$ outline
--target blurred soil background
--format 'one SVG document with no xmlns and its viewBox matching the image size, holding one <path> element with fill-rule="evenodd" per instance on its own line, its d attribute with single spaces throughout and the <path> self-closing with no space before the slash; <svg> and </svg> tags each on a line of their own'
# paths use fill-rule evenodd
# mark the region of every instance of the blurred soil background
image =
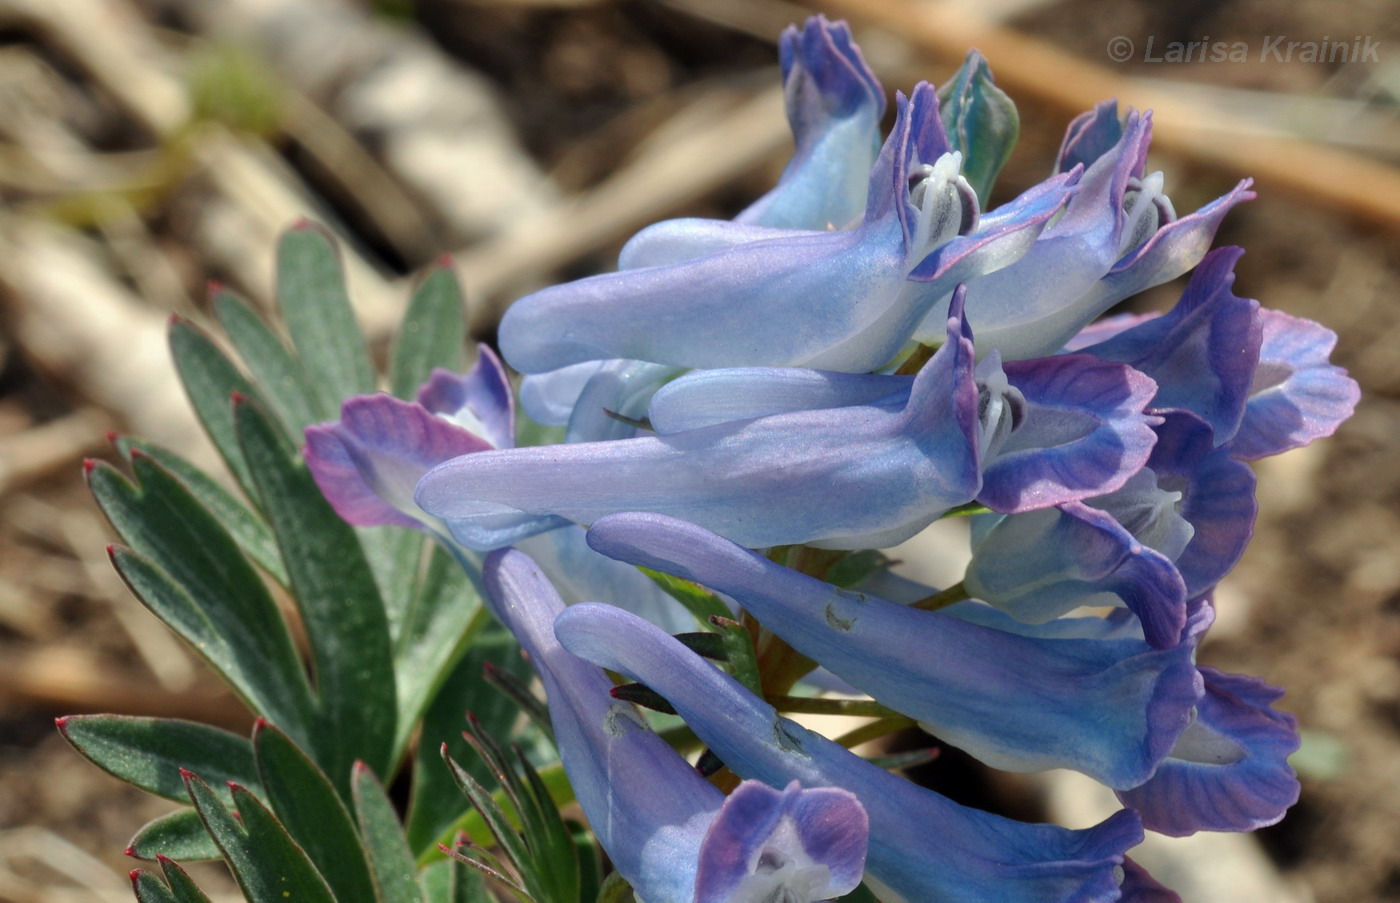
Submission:
<svg viewBox="0 0 1400 903">
<path fill-rule="evenodd" d="M 126 593 L 105 558 L 114 534 L 89 500 L 81 474 L 84 456 L 112 457 L 106 432 L 135 432 L 212 462 L 168 362 L 163 330 L 172 312 L 202 322 L 207 281 L 220 280 L 267 308 L 276 235 L 301 215 L 328 223 L 341 235 L 365 329 L 381 346 L 418 270 L 451 253 L 468 293 L 474 332 L 488 338 L 505 303 L 532 287 L 608 269 L 620 243 L 644 223 L 673 214 L 730 216 L 774 181 L 789 151 L 773 42 L 782 27 L 815 11 L 849 19 L 869 60 L 890 90 L 948 76 L 967 46 L 978 45 L 1021 109 L 1023 141 L 1001 179 L 994 204 L 1047 175 L 1066 121 L 1104 96 L 1158 111 L 1150 170 L 1162 169 L 1176 210 L 1185 214 L 1252 174 L 1260 197 L 1229 215 L 1217 242 L 1245 246 L 1235 293 L 1325 324 L 1341 335 L 1335 358 L 1363 384 L 1363 403 L 1335 438 L 1260 464 L 1260 523 L 1253 546 L 1219 595 L 1220 620 L 1201 653 L 1203 662 L 1286 687 L 1283 703 L 1304 725 L 1303 799 L 1284 822 L 1251 838 L 1213 836 L 1166 844 L 1143 858 L 1190 903 L 1358 903 L 1400 900 L 1400 307 L 1400 175 L 1400 2 L 1003 0 L 987 3 L 841 0 L 811 7 L 774 0 L 217 0 L 0 0 L 0 858 L 0 902 L 128 901 L 126 841 L 143 822 L 171 808 L 103 774 L 68 749 L 52 728 L 55 715 L 100 711 L 192 717 L 243 731 L 249 719 L 196 660 Z M 1082 791 L 1070 778 L 1012 779 L 960 766 L 945 754 L 943 784 L 980 804 L 1034 817 L 1084 818 Z M 1299 41 L 1373 39 L 1378 61 L 1259 60 L 1270 36 Z M 1244 42 L 1249 62 L 1151 61 L 1175 41 Z M 1180 285 L 1150 291 L 1135 306 L 1165 308 Z M 1120 35 L 1134 44 L 1123 63 L 1105 50 Z"/>
</svg>

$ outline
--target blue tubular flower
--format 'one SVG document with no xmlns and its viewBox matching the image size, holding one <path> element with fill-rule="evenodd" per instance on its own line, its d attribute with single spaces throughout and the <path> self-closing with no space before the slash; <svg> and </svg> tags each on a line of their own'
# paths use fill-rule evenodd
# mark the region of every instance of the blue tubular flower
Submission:
<svg viewBox="0 0 1400 903">
<path fill-rule="evenodd" d="M 984 481 L 977 500 L 994 511 L 1010 513 L 1035 509 L 1116 490 L 1146 462 L 1156 440 L 1152 428 L 1159 419 L 1143 412 L 1157 388 L 1155 382 L 1127 366 L 1107 363 L 1086 355 L 1068 355 L 1002 364 L 994 351 L 978 368 L 980 443 Z"/>
<path fill-rule="evenodd" d="M 1125 810 L 1090 830 L 1073 831 L 1050 825 L 1023 824 L 961 806 L 874 766 L 833 742 L 782 717 L 737 682 L 700 659 L 673 638 L 619 609 L 601 605 L 572 606 L 554 624 L 561 643 L 575 654 L 640 681 L 667 698 L 694 731 L 736 774 L 781 787 L 795 779 L 810 787 L 831 786 L 847 789 L 864 803 L 871 827 L 866 879 L 888 903 L 987 900 L 1014 903 L 1089 903 L 1120 898 L 1115 872 L 1124 851 L 1142 839 L 1137 815 Z"/>
<path fill-rule="evenodd" d="M 1216 445 L 1229 441 L 1239 427 L 1252 380 L 1258 364 L 1261 330 L 1258 301 L 1233 296 L 1234 268 L 1244 249 L 1228 247 L 1214 250 L 1200 262 L 1176 306 L 1164 316 L 1148 319 L 1094 344 L 1077 344 L 1077 348 L 1102 359 L 1125 363 L 1153 378 L 1160 386 L 1151 407 L 1188 410 L 1202 417 L 1213 428 Z"/>
<path fill-rule="evenodd" d="M 1210 427 L 1192 414 L 1169 411 L 1156 431 L 1158 439 L 1144 468 L 1115 492 L 1052 509 L 1000 518 L 978 517 L 974 526 L 974 553 L 964 581 L 970 593 L 1024 620 L 1039 623 L 1086 604 L 1125 604 L 1140 620 L 1149 643 L 1162 649 L 1177 645 L 1186 622 L 1186 599 L 1205 593 L 1237 563 L 1252 533 L 1255 511 L 1254 478 L 1248 467 L 1231 458 L 1228 449 L 1215 449 Z"/>
<path fill-rule="evenodd" d="M 1053 508 L 1001 518 L 977 518 L 974 527 L 974 553 L 963 580 L 968 593 L 1030 624 L 1043 624 L 1086 604 L 1123 604 L 1139 618 L 1146 639 L 1156 648 L 1172 648 L 1179 643 L 1186 616 L 1185 583 L 1169 557 L 1141 543 L 1109 513 L 1076 501 Z"/>
<path fill-rule="evenodd" d="M 437 369 L 412 403 L 384 394 L 357 396 L 344 402 L 340 421 L 307 427 L 305 460 L 327 500 L 344 520 L 358 526 L 391 525 L 425 529 L 447 539 L 453 535 L 448 525 L 419 509 L 412 497 L 419 478 L 437 464 L 455 457 L 514 444 L 513 402 L 504 368 L 494 354 L 483 346 L 472 370 L 460 376 Z M 521 517 L 517 515 L 460 531 L 459 541 L 470 548 L 485 548 L 513 541 L 567 523 L 557 518 Z"/>
<path fill-rule="evenodd" d="M 1082 772 L 1112 787 L 1133 787 L 1147 780 L 1185 727 L 1201 690 L 1188 647 L 1153 652 L 1138 640 L 1042 640 L 843 590 L 783 567 L 690 524 L 654 515 L 631 513 L 600 519 L 587 534 L 590 546 L 608 556 L 685 577 L 731 597 L 794 648 L 884 704 L 928 724 L 937 736 L 995 767 L 1022 773 L 1064 766 Z"/>
<path fill-rule="evenodd" d="M 637 434 L 637 428 L 627 419 L 636 420 L 644 416 L 651 397 L 658 387 L 681 372 L 678 368 L 638 361 L 616 360 L 603 363 L 585 383 L 576 400 L 569 418 L 565 441 L 569 443 L 631 438 Z"/>
<path fill-rule="evenodd" d="M 885 109 L 884 90 L 854 44 L 847 24 L 815 16 L 808 19 L 801 30 L 792 25 L 780 36 L 779 49 L 787 113 L 795 141 L 795 153 L 775 188 L 736 217 L 736 222 L 778 227 L 808 229 L 844 228 L 861 215 L 865 201 L 866 179 L 880 147 L 879 125 Z"/>
<path fill-rule="evenodd" d="M 416 484 L 427 471 L 446 460 L 491 449 L 493 442 L 513 446 L 513 410 L 504 371 L 494 354 L 483 346 L 477 365 L 462 377 L 437 370 L 412 404 L 383 394 L 353 398 L 344 403 L 341 421 L 307 428 L 305 459 L 324 496 L 345 521 L 360 526 L 391 525 L 424 530 L 437 536 L 462 561 L 473 560 L 467 549 L 481 550 L 521 542 L 551 576 L 561 579 L 573 594 L 572 600 L 610 598 L 660 625 L 678 631 L 692 628 L 692 620 L 671 597 L 635 569 L 589 550 L 581 528 L 560 518 L 517 514 L 484 524 L 451 525 L 421 510 L 412 499 Z"/>
<path fill-rule="evenodd" d="M 1329 356 L 1337 340 L 1336 334 L 1315 323 L 1276 311 L 1263 310 L 1262 341 L 1258 367 L 1251 387 L 1243 421 L 1231 444 L 1232 453 L 1243 460 L 1253 460 L 1303 446 L 1330 434 L 1353 413 L 1360 394 L 1358 384 L 1348 376 L 1345 370 L 1330 363 Z"/>
<path fill-rule="evenodd" d="M 780 792 L 757 781 L 745 781 L 728 797 L 707 833 L 700 852 L 696 883 L 695 903 L 806 903 L 842 895 L 854 890 L 863 877 L 869 834 L 869 821 L 865 809 L 851 792 L 825 787 L 804 790 L 796 780 Z"/>
<path fill-rule="evenodd" d="M 1129 367 L 1084 355 L 1065 355 L 1041 360 L 1003 365 L 994 351 L 975 371 L 978 400 L 977 446 L 984 479 L 976 501 L 1001 512 L 1031 510 L 1116 490 L 1147 461 L 1156 438 L 1151 426 L 1161 420 L 1142 411 L 1157 389 L 1152 381 Z M 653 398 L 648 418 L 661 436 L 755 418 L 833 407 L 868 405 L 895 411 L 906 405 L 912 378 L 871 374 L 850 374 L 794 368 L 738 368 L 692 373 L 662 388 Z"/>
<path fill-rule="evenodd" d="M 1150 136 L 1149 116 L 1129 111 L 1125 123 L 1118 123 L 1115 104 L 1110 101 L 1072 123 L 1061 153 L 1061 166 L 1072 171 L 1081 164 L 1087 170 L 1063 217 L 1044 231 L 1030 252 L 1007 268 L 980 278 L 969 287 L 968 310 L 984 351 L 997 348 L 1008 361 L 1051 355 L 1084 326 L 1118 302 L 1142 290 L 1170 280 L 1190 270 L 1207 251 L 1222 218 L 1235 204 L 1253 198 L 1249 180 L 1192 214 L 1178 218 L 1162 190 L 1161 173 L 1143 177 L 1143 165 Z M 937 307 L 915 334 L 921 341 L 936 330 Z"/>
<path fill-rule="evenodd" d="M 728 801 L 646 725 L 634 708 L 611 697 L 612 684 L 600 669 L 566 652 L 554 637 L 553 622 L 565 606 L 547 579 L 522 552 L 504 549 L 487 557 L 483 575 L 494 612 L 518 638 L 545 687 L 555 739 L 573 790 L 603 848 L 642 900 L 653 903 L 752 903 L 773 898 L 759 895 L 763 890 L 795 903 L 806 903 L 851 891 L 859 882 L 865 855 L 867 823 L 859 802 L 850 794 L 830 789 L 805 790 L 791 785 L 781 794 L 766 787 L 742 786 Z"/>
<path fill-rule="evenodd" d="M 1251 677 L 1226 674 L 1210 667 L 1201 667 L 1205 690 L 1193 721 L 1153 777 L 1139 787 L 1118 791 L 1119 800 L 1140 812 L 1147 828 L 1172 836 L 1184 836 L 1200 831 L 1249 831 L 1278 822 L 1298 798 L 1300 786 L 1287 758 L 1300 744 L 1294 716 L 1276 711 L 1270 706 L 1283 692 Z"/>
<path fill-rule="evenodd" d="M 835 548 L 883 547 L 908 538 L 951 508 L 972 500 L 980 485 L 976 449 L 977 403 L 971 338 L 956 308 L 945 344 L 916 377 L 907 402 L 901 409 L 861 406 L 798 412 L 663 436 L 470 454 L 434 468 L 419 484 L 417 503 L 457 527 L 478 518 L 554 514 L 585 524 L 619 510 L 652 510 L 692 520 L 743 544 L 754 547 L 809 542 Z"/>
<path fill-rule="evenodd" d="M 701 368 L 743 365 L 809 366 L 863 373 L 882 366 L 902 347 L 931 304 L 949 294 L 957 283 L 1009 263 L 1031 246 L 1043 225 L 1064 204 L 1075 176 L 1056 176 L 978 222 L 976 199 L 958 174 L 959 156 L 948 153 L 933 88 L 922 83 L 909 100 L 899 97 L 896 125 L 871 172 L 864 220 L 851 231 L 777 231 L 779 237 L 752 241 L 758 226 L 704 222 L 696 239 L 706 249 L 722 249 L 666 266 L 643 266 L 547 289 L 517 301 L 502 320 L 500 339 L 507 360 L 526 373 L 548 371 L 589 360 L 623 358 Z M 668 224 L 663 259 L 683 259 L 685 225 Z M 740 241 L 729 245 L 715 235 L 738 230 Z M 653 252 L 639 249 L 629 256 L 645 261 Z"/>
</svg>

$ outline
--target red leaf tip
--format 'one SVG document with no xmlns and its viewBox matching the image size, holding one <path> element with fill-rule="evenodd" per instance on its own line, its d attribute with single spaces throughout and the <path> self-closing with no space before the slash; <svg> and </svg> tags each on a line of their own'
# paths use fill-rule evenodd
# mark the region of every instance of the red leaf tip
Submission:
<svg viewBox="0 0 1400 903">
<path fill-rule="evenodd" d="M 106 547 L 106 552 L 110 560 L 115 558 L 116 544 L 108 544 Z"/>
<path fill-rule="evenodd" d="M 119 435 L 116 431 L 110 430 L 105 433 L 105 438 L 108 443 L 115 443 L 119 439 Z"/>
<path fill-rule="evenodd" d="M 224 290 L 225 286 L 222 282 L 214 278 L 207 279 L 206 288 L 207 294 L 211 297 Z"/>
<path fill-rule="evenodd" d="M 173 863 L 172 859 L 166 855 L 157 853 L 155 858 L 160 864 L 164 865 Z"/>
<path fill-rule="evenodd" d="M 134 845 L 127 847 L 124 851 L 124 856 L 135 858 L 136 852 Z M 140 871 L 139 869 L 132 872 L 133 875 Z"/>
<path fill-rule="evenodd" d="M 144 870 L 139 868 L 130 871 L 128 875 L 129 879 L 134 885 L 138 882 L 140 877 Z M 129 847 L 125 854 L 129 856 L 132 854 Z"/>
<path fill-rule="evenodd" d="M 315 225 L 310 219 L 305 216 L 299 216 L 294 222 L 291 227 L 292 230 L 303 230 L 314 229 Z"/>
<path fill-rule="evenodd" d="M 435 265 L 442 269 L 452 269 L 456 266 L 453 256 L 449 253 L 444 252 L 435 260 Z"/>
<path fill-rule="evenodd" d="M 60 716 L 55 718 L 55 727 L 62 733 L 66 733 L 67 726 L 70 716 Z"/>
<path fill-rule="evenodd" d="M 132 446 L 130 449 L 130 455 L 133 461 L 139 459 L 145 459 L 149 458 L 149 455 L 138 447 Z"/>
<path fill-rule="evenodd" d="M 360 760 L 356 760 L 352 766 L 355 773 L 361 775 L 371 773 L 371 770 L 366 763 Z"/>
<path fill-rule="evenodd" d="M 90 473 L 96 468 L 96 461 L 91 458 L 84 458 L 83 463 L 84 473 Z"/>
<path fill-rule="evenodd" d="M 254 729 L 259 731 L 267 729 L 270 725 L 265 717 L 260 716 L 255 719 Z"/>
<path fill-rule="evenodd" d="M 246 395 L 240 391 L 234 389 L 230 394 L 230 398 L 233 404 L 237 405 L 245 403 L 248 399 Z"/>
</svg>

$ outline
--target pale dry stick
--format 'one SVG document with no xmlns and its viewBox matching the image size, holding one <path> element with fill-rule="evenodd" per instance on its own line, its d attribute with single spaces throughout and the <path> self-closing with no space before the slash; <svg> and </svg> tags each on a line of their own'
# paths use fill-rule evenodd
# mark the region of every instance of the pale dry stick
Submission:
<svg viewBox="0 0 1400 903">
<path fill-rule="evenodd" d="M 1137 108 L 1154 110 L 1154 148 L 1210 163 L 1235 176 L 1252 176 L 1261 190 L 1291 194 L 1391 228 L 1400 227 L 1400 171 L 1374 160 L 1300 139 L 1277 136 L 1260 136 L 1241 141 L 1227 116 L 1209 114 L 1169 93 L 1116 75 L 1106 68 L 1083 60 L 1044 41 L 972 18 L 963 8 L 937 4 L 916 4 L 907 0 L 821 0 L 820 7 L 826 13 L 881 27 L 935 56 L 950 61 L 961 59 L 970 48 L 977 48 L 992 62 L 998 85 L 1020 102 L 1043 102 L 1069 114 L 1085 111 L 1101 100 L 1114 97 Z"/>
<path fill-rule="evenodd" d="M 480 332 L 494 323 L 506 307 L 503 293 L 604 245 L 700 197 L 772 156 L 789 141 L 781 88 L 773 88 L 739 99 L 714 92 L 677 113 L 638 150 L 634 158 L 601 184 L 566 203 L 515 223 L 508 231 L 459 255 L 457 261 L 474 302 L 471 308 L 471 331 Z"/>
<path fill-rule="evenodd" d="M 207 690 L 172 692 L 152 683 L 147 675 L 127 669 L 118 669 L 86 650 L 51 645 L 43 647 L 0 647 L 0 711 L 10 712 L 20 708 L 35 708 L 57 713 L 117 712 L 125 715 L 182 718 L 220 726 L 238 733 L 246 733 L 254 718 L 231 694 Z"/>
<path fill-rule="evenodd" d="M 0 898 L 13 903 L 79 903 L 123 903 L 130 898 L 130 886 L 125 876 L 112 870 L 94 857 L 53 832 L 40 827 L 18 827 L 0 832 Z M 39 864 L 54 877 L 61 876 L 60 880 L 34 881 L 32 864 Z M 29 868 L 15 868 L 22 863 L 31 864 Z"/>
<path fill-rule="evenodd" d="M 85 407 L 57 419 L 27 428 L 15 434 L 0 437 L 0 497 L 14 489 L 50 475 L 66 467 L 75 467 L 83 456 L 99 450 L 104 446 L 103 433 L 114 425 L 109 415 L 96 408 Z"/>
<path fill-rule="evenodd" d="M 190 104 L 184 88 L 161 63 L 163 53 L 144 29 L 137 13 L 124 0 L 0 0 L 0 22 L 28 26 L 61 49 L 150 133 L 163 141 L 173 139 L 189 121 Z M 267 298 L 264 287 L 272 284 L 272 249 L 279 234 L 296 219 L 311 214 L 327 220 L 319 205 L 301 190 L 297 179 L 270 162 L 273 157 L 263 145 L 234 138 L 226 130 L 210 126 L 190 139 L 194 157 L 220 196 L 240 208 L 242 244 L 263 249 L 257 256 L 238 254 L 221 260 L 256 297 Z M 342 255 L 352 287 L 352 300 L 367 332 L 374 336 L 386 334 L 402 305 L 401 294 L 342 235 Z"/>
</svg>

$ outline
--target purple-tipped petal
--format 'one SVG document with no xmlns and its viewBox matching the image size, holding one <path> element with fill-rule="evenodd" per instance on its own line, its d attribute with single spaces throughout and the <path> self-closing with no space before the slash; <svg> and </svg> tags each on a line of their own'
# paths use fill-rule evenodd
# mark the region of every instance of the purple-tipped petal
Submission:
<svg viewBox="0 0 1400 903">
<path fill-rule="evenodd" d="M 1200 690 L 1189 647 L 1154 652 L 1137 640 L 1042 640 L 844 590 L 783 567 L 693 525 L 654 515 L 631 513 L 600 519 L 588 533 L 589 545 L 606 555 L 699 582 L 732 598 L 793 647 L 884 704 L 928 724 L 937 736 L 995 767 L 1024 773 L 1062 766 L 1081 771 L 1110 786 L 1130 787 L 1147 780 L 1186 724 Z"/>
<path fill-rule="evenodd" d="M 1023 824 L 960 806 L 865 761 L 831 741 L 777 715 L 773 708 L 667 635 L 631 615 L 609 606 L 572 606 L 555 622 L 556 635 L 570 651 L 641 682 L 665 696 L 702 740 L 736 773 L 778 787 L 797 779 L 806 787 L 834 786 L 850 791 L 865 805 L 871 829 L 866 875 L 883 898 L 911 901 L 950 900 L 997 900 L 1001 903 L 1108 903 L 1119 898 L 1116 870 L 1124 851 L 1142 839 L 1137 817 L 1126 810 L 1092 829 L 1072 831 L 1050 825 Z"/>
<path fill-rule="evenodd" d="M 1151 407 L 1184 409 L 1199 415 L 1214 428 L 1216 444 L 1227 442 L 1240 425 L 1250 384 L 1258 363 L 1261 332 L 1257 301 L 1235 297 L 1230 290 L 1234 280 L 1233 268 L 1244 250 L 1229 246 L 1209 253 L 1196 269 L 1176 306 L 1164 316 L 1148 319 L 1082 350 L 1102 359 L 1125 363 L 1153 378 L 1159 386 Z"/>
<path fill-rule="evenodd" d="M 787 114 L 795 142 L 794 154 L 776 187 L 736 217 L 736 222 L 805 229 L 843 228 L 859 217 L 864 209 L 866 181 L 879 149 L 879 124 L 885 108 L 884 90 L 852 41 L 850 31 L 844 22 L 830 22 L 821 16 L 813 16 L 801 28 L 789 27 L 780 38 L 779 47 Z"/>
<path fill-rule="evenodd" d="M 1004 370 L 1007 381 L 1025 401 L 1024 419 L 998 444 L 984 452 L 984 484 L 977 500 L 996 511 L 1006 513 L 1031 510 L 1114 491 L 1145 463 L 1156 440 L 1151 427 L 1158 419 L 1142 412 L 1157 388 L 1151 379 L 1127 366 L 1105 363 L 1087 355 L 1062 355 L 1054 357 L 1006 364 Z"/>
<path fill-rule="evenodd" d="M 1286 759 L 1299 747 L 1295 718 L 1270 707 L 1283 693 L 1254 678 L 1227 674 L 1202 666 L 1205 690 L 1194 721 L 1153 777 L 1141 786 L 1117 793 L 1124 804 L 1139 811 L 1147 828 L 1176 837 L 1202 831 L 1251 831 L 1278 821 L 1299 796 L 1299 784 Z"/>
<path fill-rule="evenodd" d="M 514 447 L 514 398 L 509 380 L 502 363 L 491 349 L 480 344 L 477 362 L 467 373 L 459 375 L 440 368 L 434 370 L 430 379 L 418 392 L 416 402 L 431 413 L 444 418 L 483 438 L 496 448 Z"/>
<path fill-rule="evenodd" d="M 860 883 L 865 865 L 869 828 L 865 809 L 851 792 L 832 787 L 803 790 L 796 780 L 781 792 L 756 781 L 744 781 L 727 799 L 711 826 L 702 846 L 696 884 L 695 903 L 758 903 L 775 900 L 809 903 L 849 893 Z"/>
<path fill-rule="evenodd" d="M 1328 361 L 1336 342 L 1336 334 L 1311 321 L 1270 310 L 1261 310 L 1263 329 L 1259 366 L 1251 386 L 1244 419 L 1230 446 L 1233 454 L 1244 460 L 1253 460 L 1307 445 L 1316 439 L 1331 435 L 1341 423 L 1351 416 L 1360 395 L 1358 384 L 1344 370 Z"/>
<path fill-rule="evenodd" d="M 1067 172 L 1078 166 L 1089 168 L 1100 158 L 1111 152 L 1121 139 L 1124 128 L 1117 111 L 1117 100 L 1100 101 L 1093 110 L 1081 114 L 1069 124 L 1057 157 L 1056 172 Z"/>
<path fill-rule="evenodd" d="M 969 282 L 967 309 L 983 354 L 997 348 L 1008 361 L 1033 358 L 1056 352 L 1066 340 L 1106 308 L 1089 309 L 1093 299 L 1084 300 L 1118 260 L 1129 224 L 1123 202 L 1130 181 L 1139 170 L 1150 138 L 1150 116 L 1130 113 L 1121 138 L 1111 153 L 1105 154 L 1085 170 L 1062 215 L 1041 233 L 1034 245 L 1014 263 Z M 941 305 L 937 305 L 914 333 L 921 342 L 936 336 L 941 317 Z"/>
<path fill-rule="evenodd" d="M 1183 493 L 1177 511 L 1193 528 L 1191 540 L 1173 560 L 1184 579 L 1188 596 L 1198 596 L 1208 591 L 1236 565 L 1252 535 L 1257 508 L 1255 493 L 1256 478 L 1249 467 L 1231 457 L 1231 448 L 1215 448 L 1212 433 L 1208 424 L 1186 412 L 1168 412 L 1157 432 L 1159 439 L 1147 464 L 1161 485 Z"/>
<path fill-rule="evenodd" d="M 412 499 L 417 482 L 423 474 L 444 461 L 492 448 L 488 441 L 455 424 L 431 414 L 421 406 L 383 394 L 353 397 L 344 403 L 340 421 L 307 427 L 305 460 L 323 494 L 342 519 L 357 526 L 392 525 L 446 531 L 442 524 L 421 510 Z"/>
<path fill-rule="evenodd" d="M 1178 646 L 1186 620 L 1186 586 L 1170 558 L 1136 540 L 1110 513 L 1073 501 L 1056 508 L 1005 517 L 979 537 L 963 583 L 971 594 L 1028 623 L 1042 624 L 1086 604 L 1123 604 L 1138 617 L 1146 640 L 1157 649 Z"/>
</svg>

